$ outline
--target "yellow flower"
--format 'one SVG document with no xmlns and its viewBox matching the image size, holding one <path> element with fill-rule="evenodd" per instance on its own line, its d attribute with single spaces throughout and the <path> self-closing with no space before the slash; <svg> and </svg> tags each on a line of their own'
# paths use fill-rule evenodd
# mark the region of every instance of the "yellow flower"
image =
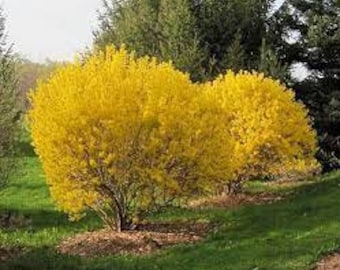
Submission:
<svg viewBox="0 0 340 270">
<path fill-rule="evenodd" d="M 312 129 L 305 107 L 300 103 L 294 100 L 294 93 L 278 82 L 257 73 L 241 72 L 237 74 L 229 71 L 225 76 L 221 76 L 213 82 L 205 84 L 205 90 L 210 96 L 214 96 L 219 107 L 227 112 L 232 116 L 226 124 L 234 144 L 233 151 L 229 153 L 235 158 L 232 167 L 234 178 L 243 180 L 270 175 L 280 174 L 284 171 L 306 171 L 313 170 L 318 166 L 314 157 L 317 147 L 316 132 Z"/>
<path fill-rule="evenodd" d="M 29 95 L 33 107 L 29 112 L 30 126 L 35 147 L 43 164 L 53 199 L 62 210 L 79 219 L 86 208 L 98 209 L 98 213 L 110 213 L 118 209 L 108 209 L 119 202 L 133 216 L 169 201 L 214 191 L 229 181 L 279 174 L 284 170 L 307 170 L 318 165 L 314 158 L 316 148 L 316 133 L 312 130 L 305 107 L 294 100 L 294 94 L 276 81 L 266 78 L 262 74 L 243 72 L 236 74 L 231 72 L 219 77 L 213 82 L 202 85 L 193 84 L 187 75 L 175 70 L 171 64 L 158 62 L 147 57 L 137 58 L 123 49 L 117 50 L 109 46 L 105 52 L 95 52 L 83 63 L 78 61 L 59 68 L 49 81 L 42 83 Z"/>
<path fill-rule="evenodd" d="M 231 174 L 228 159 L 232 146 L 226 129 L 227 113 L 216 110 L 213 99 L 206 97 L 200 86 L 193 84 L 188 75 L 176 70 L 168 63 L 159 63 L 155 60 L 146 57 L 138 59 L 124 49 L 117 50 L 109 46 L 105 52 L 96 52 L 83 63 L 77 61 L 59 69 L 49 81 L 39 84 L 36 90 L 32 91 L 30 96 L 32 107 L 29 113 L 30 126 L 35 146 L 42 161 L 47 178 L 51 188 L 51 195 L 60 208 L 74 217 L 89 207 L 106 211 L 108 207 L 115 204 L 112 194 L 122 194 L 131 214 L 170 200 L 174 197 L 187 197 L 193 193 L 211 191 L 222 176 L 228 178 Z"/>
</svg>

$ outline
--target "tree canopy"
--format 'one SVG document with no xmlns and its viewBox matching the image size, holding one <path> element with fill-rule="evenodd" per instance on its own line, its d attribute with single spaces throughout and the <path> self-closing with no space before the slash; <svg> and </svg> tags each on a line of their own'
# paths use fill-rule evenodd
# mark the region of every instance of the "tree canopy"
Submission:
<svg viewBox="0 0 340 270">
<path fill-rule="evenodd" d="M 11 51 L 11 46 L 8 46 L 6 42 L 5 20 L 1 8 L 0 11 L 0 184 L 3 185 L 7 182 L 15 166 L 15 162 L 11 158 L 14 153 L 14 149 L 18 126 L 18 122 L 20 115 L 17 106 L 17 83 L 14 60 Z"/>
</svg>

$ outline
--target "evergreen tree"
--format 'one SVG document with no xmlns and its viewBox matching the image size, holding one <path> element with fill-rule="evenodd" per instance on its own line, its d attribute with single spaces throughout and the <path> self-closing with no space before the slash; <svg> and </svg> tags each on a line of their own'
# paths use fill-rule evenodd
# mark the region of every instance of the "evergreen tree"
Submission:
<svg viewBox="0 0 340 270">
<path fill-rule="evenodd" d="M 285 38 L 281 38 L 281 42 L 287 47 L 290 55 L 287 59 L 288 63 L 292 58 L 296 62 L 301 62 L 308 68 L 310 75 L 302 82 L 296 83 L 295 87 L 298 97 L 308 106 L 311 115 L 314 119 L 316 129 L 318 129 L 320 149 L 318 156 L 326 171 L 340 168 L 340 1 L 336 0 L 313 0 L 309 1 L 297 0 L 287 0 L 281 11 L 281 21 L 285 26 L 282 34 L 290 33 L 292 37 L 288 40 Z"/>
<path fill-rule="evenodd" d="M 227 49 L 226 57 L 225 58 L 225 62 L 224 66 L 228 69 L 235 71 L 233 72 L 237 72 L 244 68 L 245 56 L 245 52 L 243 47 L 241 43 L 241 37 L 242 39 L 240 32 L 237 32 L 233 41 Z"/>
<path fill-rule="evenodd" d="M 235 57 L 230 54 L 234 52 L 244 59 L 238 60 L 236 69 L 248 69 L 246 70 L 256 69 L 260 56 L 260 49 L 262 40 L 266 35 L 266 22 L 268 13 L 272 6 L 273 0 L 233 0 L 227 1 L 211 0 L 199 1 L 194 12 L 198 18 L 199 28 L 202 38 L 208 49 L 207 61 L 214 59 L 215 65 L 208 75 L 212 78 L 219 74 L 224 72 L 227 67 L 231 67 L 235 62 Z"/>
<path fill-rule="evenodd" d="M 171 60 L 177 68 L 190 74 L 193 80 L 199 80 L 204 74 L 204 70 L 202 70 L 202 60 L 204 57 L 204 48 L 201 47 L 201 41 L 197 32 L 196 19 L 192 13 L 192 7 L 190 1 L 186 0 L 164 0 L 160 1 L 158 22 L 160 31 L 159 47 L 160 53 L 160 58 L 163 60 Z"/>
<path fill-rule="evenodd" d="M 95 37 L 95 45 L 101 49 L 110 44 L 114 44 L 117 48 L 123 44 L 126 45 L 128 49 L 136 51 L 140 55 L 159 56 L 159 47 L 158 42 L 159 38 L 158 21 L 158 6 L 157 4 L 158 0 L 128 0 L 124 1 L 120 0 L 110 0 L 112 1 L 103 0 L 104 12 L 99 17 L 100 26 L 99 27 L 100 30 L 94 33 Z"/>
<path fill-rule="evenodd" d="M 256 69 L 260 60 L 262 39 L 266 37 L 268 13 L 272 6 L 273 0 L 232 0 L 228 1 L 212 0 L 201 1 L 193 0 L 128 0 L 122 1 L 112 0 L 104 2 L 104 11 L 99 18 L 100 24 L 99 30 L 95 34 L 95 44 L 102 48 L 109 43 L 118 46 L 124 43 L 128 49 L 135 50 L 138 55 L 152 55 L 164 60 L 172 60 L 177 68 L 189 72 L 195 81 L 200 81 L 210 79 L 230 68 L 235 70 L 244 69 Z"/>
<path fill-rule="evenodd" d="M 270 48 L 267 44 L 265 39 L 263 39 L 262 44 L 260 50 L 260 58 L 258 64 L 257 70 L 263 73 L 267 76 L 270 76 L 275 79 L 278 79 L 283 82 L 289 82 L 289 77 L 290 79 L 288 65 L 286 64 L 282 64 L 282 63 L 276 55 L 273 49 Z"/>
</svg>

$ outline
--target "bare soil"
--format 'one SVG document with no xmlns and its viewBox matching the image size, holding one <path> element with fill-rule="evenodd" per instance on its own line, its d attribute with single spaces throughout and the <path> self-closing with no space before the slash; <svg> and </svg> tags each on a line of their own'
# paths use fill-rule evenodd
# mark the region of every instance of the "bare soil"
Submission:
<svg viewBox="0 0 340 270">
<path fill-rule="evenodd" d="M 316 267 L 315 270 L 340 270 L 340 253 L 336 254 L 329 255 L 325 257 L 319 262 L 318 262 Z"/>
<path fill-rule="evenodd" d="M 100 231 L 96 232 L 90 232 L 76 235 L 63 241 L 58 247 L 58 251 L 63 254 L 74 255 L 85 257 L 90 257 L 107 256 L 117 254 L 147 254 L 156 250 L 173 245 L 181 243 L 193 243 L 201 239 L 199 236 L 186 234 L 170 233 L 144 232 L 135 231 L 119 232 L 121 233 L 110 231 Z"/>
<path fill-rule="evenodd" d="M 276 194 L 267 193 L 251 194 L 246 194 L 243 193 L 235 195 L 222 195 L 209 197 L 191 201 L 189 204 L 189 208 L 209 208 L 213 207 L 226 208 L 235 208 L 244 205 L 252 205 L 269 204 L 274 202 L 283 200 L 283 197 Z"/>
</svg>

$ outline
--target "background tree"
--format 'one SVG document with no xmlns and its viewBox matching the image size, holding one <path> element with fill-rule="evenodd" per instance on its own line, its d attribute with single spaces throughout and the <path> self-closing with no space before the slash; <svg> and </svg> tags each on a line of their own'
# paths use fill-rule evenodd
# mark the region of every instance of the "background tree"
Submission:
<svg viewBox="0 0 340 270">
<path fill-rule="evenodd" d="M 103 50 L 108 44 L 114 44 L 117 48 L 124 44 L 131 50 L 132 49 L 136 51 L 141 56 L 148 55 L 159 56 L 159 49 L 158 38 L 159 28 L 157 23 L 159 4 L 159 0 L 103 0 L 103 11 L 99 17 L 99 31 L 95 32 L 95 44 Z"/>
<path fill-rule="evenodd" d="M 195 81 L 200 81 L 214 78 L 220 73 L 231 67 L 235 71 L 242 69 L 257 69 L 261 58 L 262 40 L 267 38 L 268 26 L 268 15 L 273 5 L 273 0 L 233 0 L 229 1 L 209 0 L 205 1 L 183 0 L 128 0 L 124 1 L 108 0 L 104 2 L 104 10 L 99 17 L 100 25 L 99 29 L 95 34 L 95 44 L 103 49 L 108 44 L 119 46 L 124 43 L 128 49 L 136 51 L 138 55 L 152 55 L 161 60 L 172 60 L 175 66 L 183 71 L 189 72 Z M 271 72 L 270 67 L 266 72 Z"/>
<path fill-rule="evenodd" d="M 16 166 L 15 160 L 12 159 L 15 151 L 15 143 L 18 127 L 18 121 L 20 117 L 19 111 L 17 108 L 17 81 L 15 73 L 15 66 L 10 46 L 6 46 L 5 21 L 2 9 L 0 9 L 0 185 L 2 186 L 7 183 L 11 174 L 14 170 Z"/>
<path fill-rule="evenodd" d="M 158 20 L 160 33 L 159 37 L 160 53 L 160 59 L 167 60 L 171 60 L 175 66 L 181 70 L 190 74 L 193 80 L 198 80 L 204 76 L 204 71 L 202 66 L 205 55 L 205 49 L 201 44 L 200 36 L 197 30 L 197 21 L 192 11 L 193 7 L 191 2 L 187 0 L 161 0 L 159 7 Z"/>
<path fill-rule="evenodd" d="M 260 51 L 260 57 L 258 62 L 258 66 L 256 70 L 262 72 L 265 76 L 269 76 L 273 78 L 278 79 L 282 82 L 289 83 L 291 77 L 289 71 L 288 64 L 284 64 L 275 53 L 275 49 L 270 48 L 267 44 L 266 39 L 263 39 Z"/>
<path fill-rule="evenodd" d="M 161 60 L 171 60 L 177 68 L 192 74 L 193 79 L 199 79 L 204 72 L 202 69 L 202 60 L 204 55 L 196 29 L 196 19 L 192 13 L 192 3 L 188 0 L 131 0 L 123 1 L 114 0 L 110 1 L 104 1 L 104 13 L 99 17 L 100 21 L 100 30 L 95 33 L 96 39 L 95 41 L 96 45 L 103 49 L 110 44 L 114 44 L 117 48 L 123 44 L 130 50 L 136 51 L 139 56 L 143 56 L 147 55 L 156 57 Z"/>
<path fill-rule="evenodd" d="M 318 154 L 318 158 L 322 163 L 325 170 L 340 169 L 340 2 L 336 0 L 314 0 L 310 1 L 296 0 L 288 0 L 277 15 L 276 26 L 276 33 L 281 33 L 281 38 L 277 38 L 280 44 L 281 53 L 279 53 L 288 65 L 294 62 L 303 63 L 309 72 L 309 76 L 301 82 L 295 82 L 294 87 L 298 97 L 308 106 L 311 115 L 314 119 L 315 126 L 318 131 L 319 137 L 320 150 Z M 285 55 L 282 51 L 286 51 Z"/>
<path fill-rule="evenodd" d="M 249 0 L 244 1 L 236 0 L 226 1 L 208 0 L 206 1 L 200 1 L 196 6 L 194 12 L 197 18 L 199 33 L 202 38 L 202 44 L 207 47 L 207 52 L 205 66 L 209 68 L 209 62 L 214 64 L 207 75 L 210 79 L 225 71 L 226 67 L 231 67 L 235 62 L 235 56 L 231 56 L 235 51 L 242 52 L 239 56 L 240 58 L 237 64 L 238 68 L 232 67 L 236 71 L 243 69 L 251 70 L 256 68 L 258 64 L 260 56 L 260 51 L 262 40 L 266 35 L 266 22 L 268 13 L 272 6 L 273 1 L 263 0 Z"/>
<path fill-rule="evenodd" d="M 30 89 L 36 88 L 38 80 L 44 80 L 48 79 L 51 74 L 56 68 L 60 64 L 55 62 L 48 60 L 42 63 L 37 63 L 21 57 L 17 55 L 15 61 L 15 65 L 18 83 L 19 105 L 22 111 L 26 111 L 29 104 L 27 98 L 28 93 Z"/>
<path fill-rule="evenodd" d="M 225 57 L 225 64 L 224 64 L 226 68 L 232 70 L 236 72 L 240 70 L 244 67 L 245 57 L 245 52 L 241 43 L 241 36 L 240 32 L 236 32 L 235 36 L 233 41 L 228 48 Z"/>
</svg>

